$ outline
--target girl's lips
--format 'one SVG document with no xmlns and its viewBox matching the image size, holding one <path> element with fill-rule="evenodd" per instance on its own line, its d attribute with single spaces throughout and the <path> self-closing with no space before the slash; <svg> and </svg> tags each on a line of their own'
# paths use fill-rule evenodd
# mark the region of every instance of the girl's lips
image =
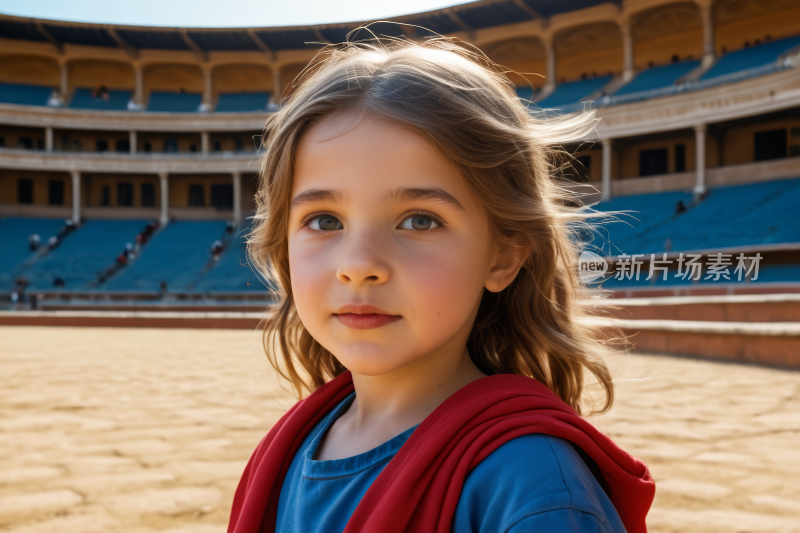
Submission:
<svg viewBox="0 0 800 533">
<path fill-rule="evenodd" d="M 372 313 L 363 314 L 349 313 L 335 314 L 335 316 L 340 322 L 347 327 L 354 329 L 372 329 L 381 327 L 400 320 L 401 316 Z"/>
</svg>

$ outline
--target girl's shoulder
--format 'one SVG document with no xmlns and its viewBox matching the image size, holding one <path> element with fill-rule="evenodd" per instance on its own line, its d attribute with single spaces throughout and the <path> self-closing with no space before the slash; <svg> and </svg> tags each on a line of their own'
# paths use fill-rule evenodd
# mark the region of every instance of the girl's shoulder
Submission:
<svg viewBox="0 0 800 533">
<path fill-rule="evenodd" d="M 596 468 L 592 461 L 569 442 L 560 438 L 542 434 L 531 434 L 515 438 L 500 446 L 473 469 L 466 479 L 453 521 L 452 531 L 467 531 L 485 533 L 563 532 L 570 533 L 593 531 L 612 533 L 625 531 L 618 514 L 592 470 Z"/>
</svg>

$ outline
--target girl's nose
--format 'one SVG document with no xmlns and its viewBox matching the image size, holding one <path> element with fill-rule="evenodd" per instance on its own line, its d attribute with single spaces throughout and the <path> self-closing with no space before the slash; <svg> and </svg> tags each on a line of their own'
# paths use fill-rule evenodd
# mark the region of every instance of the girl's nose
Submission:
<svg viewBox="0 0 800 533">
<path fill-rule="evenodd" d="M 339 281 L 357 286 L 370 284 L 379 285 L 387 282 L 390 278 L 390 269 L 385 257 L 381 253 L 375 243 L 371 243 L 365 239 L 355 245 L 343 250 L 342 259 L 336 273 Z"/>
</svg>

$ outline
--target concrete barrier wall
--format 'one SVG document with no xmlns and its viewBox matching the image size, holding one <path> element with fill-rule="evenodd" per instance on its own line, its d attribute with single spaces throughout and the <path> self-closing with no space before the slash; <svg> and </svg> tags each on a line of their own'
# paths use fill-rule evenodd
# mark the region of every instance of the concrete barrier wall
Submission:
<svg viewBox="0 0 800 533">
<path fill-rule="evenodd" d="M 702 333 L 655 330 L 632 329 L 624 328 L 624 332 L 629 335 L 635 351 L 640 352 L 653 352 L 692 356 L 743 363 L 751 363 L 788 368 L 800 368 L 800 337 Z"/>
<path fill-rule="evenodd" d="M 800 294 L 779 294 L 777 295 L 733 295 L 689 297 L 664 297 L 615 299 L 611 302 L 619 308 L 611 312 L 613 317 L 628 320 L 674 320 L 763 323 L 768 322 L 800 322 Z"/>
<path fill-rule="evenodd" d="M 53 311 L 37 312 L 24 311 L 20 312 L 0 312 L 0 326 L 56 326 L 79 327 L 120 327 L 218 329 L 255 329 L 265 314 L 262 313 L 210 312 L 206 313 L 172 312 L 113 312 Z"/>
</svg>

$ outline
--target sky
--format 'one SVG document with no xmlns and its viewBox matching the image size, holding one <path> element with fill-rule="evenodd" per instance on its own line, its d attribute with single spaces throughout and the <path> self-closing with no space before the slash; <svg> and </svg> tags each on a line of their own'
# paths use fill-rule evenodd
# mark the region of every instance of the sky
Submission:
<svg viewBox="0 0 800 533">
<path fill-rule="evenodd" d="M 217 0 L 0 0 L 0 13 L 27 17 L 97 23 L 176 27 L 240 27 L 287 26 L 377 20 L 467 3 L 466 0 Z"/>
</svg>

